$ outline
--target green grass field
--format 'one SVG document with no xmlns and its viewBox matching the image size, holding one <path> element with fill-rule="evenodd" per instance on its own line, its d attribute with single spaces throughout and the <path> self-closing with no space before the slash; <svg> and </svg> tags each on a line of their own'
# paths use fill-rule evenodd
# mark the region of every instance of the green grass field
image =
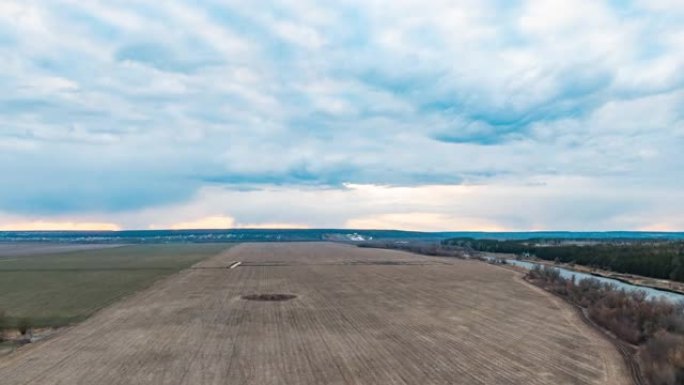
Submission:
<svg viewBox="0 0 684 385">
<path fill-rule="evenodd" d="M 147 287 L 157 280 L 188 267 L 201 260 L 229 248 L 229 244 L 167 244 L 163 245 L 136 245 L 102 249 L 75 251 L 56 254 L 33 255 L 0 259 L 0 311 L 6 312 L 8 324 L 13 325 L 21 318 L 28 318 L 34 327 L 62 326 L 83 320 L 96 311 L 125 296 Z"/>
</svg>

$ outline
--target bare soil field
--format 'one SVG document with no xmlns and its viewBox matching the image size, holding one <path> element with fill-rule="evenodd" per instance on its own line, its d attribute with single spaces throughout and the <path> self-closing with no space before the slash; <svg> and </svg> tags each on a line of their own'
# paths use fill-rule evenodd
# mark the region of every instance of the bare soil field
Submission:
<svg viewBox="0 0 684 385">
<path fill-rule="evenodd" d="M 4 385 L 39 384 L 199 384 L 501 384 L 606 384 L 623 385 L 631 383 L 620 357 L 611 345 L 583 322 L 569 305 L 522 281 L 516 272 L 475 261 L 420 256 L 391 250 L 363 249 L 345 245 L 318 243 L 260 244 L 242 244 L 154 284 L 153 286 L 103 310 L 86 321 L 49 340 L 30 345 L 0 360 L 0 382 Z M 226 268 L 238 260 L 243 263 L 234 269 Z"/>
</svg>

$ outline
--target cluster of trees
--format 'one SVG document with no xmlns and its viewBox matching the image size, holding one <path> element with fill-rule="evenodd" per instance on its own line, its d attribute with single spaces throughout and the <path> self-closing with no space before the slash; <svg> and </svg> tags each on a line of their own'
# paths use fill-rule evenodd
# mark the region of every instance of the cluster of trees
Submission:
<svg viewBox="0 0 684 385">
<path fill-rule="evenodd" d="M 480 251 L 520 254 L 529 254 L 545 260 L 572 263 L 619 272 L 684 282 L 684 241 L 647 241 L 629 240 L 600 242 L 585 244 L 570 244 L 564 243 L 559 240 L 541 240 L 533 239 L 521 241 L 513 240 L 486 240 L 463 238 L 456 238 L 443 241 L 445 245 L 465 247 Z"/>
<path fill-rule="evenodd" d="M 613 286 L 594 279 L 582 280 L 578 282 L 562 277 L 557 269 L 546 267 L 538 267 L 528 272 L 528 279 L 574 304 L 583 308 L 590 319 L 597 324 L 610 332 L 619 339 L 630 344 L 638 346 L 639 367 L 652 385 L 671 385 L 684 384 L 684 304 L 677 304 L 664 300 L 648 300 L 644 292 L 627 292 L 617 289 Z"/>
</svg>

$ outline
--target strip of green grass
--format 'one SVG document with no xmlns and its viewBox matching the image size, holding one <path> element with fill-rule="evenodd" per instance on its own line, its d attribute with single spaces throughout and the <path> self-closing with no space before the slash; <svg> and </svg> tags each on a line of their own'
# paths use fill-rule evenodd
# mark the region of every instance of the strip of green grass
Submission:
<svg viewBox="0 0 684 385">
<path fill-rule="evenodd" d="M 217 254 L 231 246 L 226 244 L 167 244 L 163 245 L 139 245 L 51 254 L 24 256 L 0 262 L 0 311 L 5 311 L 10 325 L 15 325 L 19 319 L 28 318 L 34 327 L 58 327 L 83 320 L 96 311 L 114 302 L 120 298 L 147 287 L 157 280 L 186 268 L 206 258 Z"/>
</svg>

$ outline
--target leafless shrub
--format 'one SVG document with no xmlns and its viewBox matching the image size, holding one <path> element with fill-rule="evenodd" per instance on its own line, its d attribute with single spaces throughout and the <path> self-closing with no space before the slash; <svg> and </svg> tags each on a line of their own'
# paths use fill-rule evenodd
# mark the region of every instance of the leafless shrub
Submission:
<svg viewBox="0 0 684 385">
<path fill-rule="evenodd" d="M 27 334 L 27 333 L 31 328 L 31 321 L 27 318 L 20 318 L 17 324 L 17 328 L 22 336 Z"/>
<path fill-rule="evenodd" d="M 672 334 L 664 331 L 660 331 L 646 343 L 642 347 L 640 351 L 641 366 L 646 376 L 653 385 L 673 385 L 684 384 L 684 336 Z"/>
</svg>

